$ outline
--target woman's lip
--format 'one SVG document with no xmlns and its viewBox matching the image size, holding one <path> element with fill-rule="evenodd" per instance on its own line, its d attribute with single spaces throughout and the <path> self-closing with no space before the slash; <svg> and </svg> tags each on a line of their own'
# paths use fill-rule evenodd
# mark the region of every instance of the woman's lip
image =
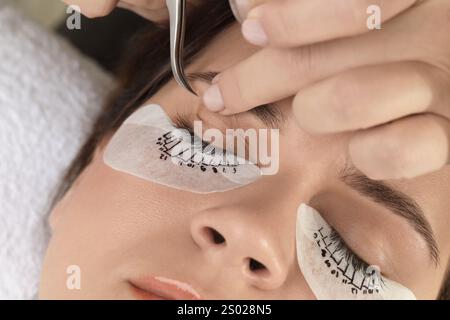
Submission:
<svg viewBox="0 0 450 320">
<path fill-rule="evenodd" d="M 166 298 L 158 295 L 154 293 L 145 291 L 142 289 L 137 287 L 133 284 L 131 284 L 131 288 L 132 292 L 136 299 L 141 300 L 167 300 L 170 298 Z"/>
<path fill-rule="evenodd" d="M 197 300 L 201 299 L 200 295 L 188 284 L 175 280 L 163 277 L 146 276 L 146 277 L 131 281 L 132 288 L 134 295 L 140 299 L 151 300 L 160 300 L 164 299 L 169 300 Z"/>
</svg>

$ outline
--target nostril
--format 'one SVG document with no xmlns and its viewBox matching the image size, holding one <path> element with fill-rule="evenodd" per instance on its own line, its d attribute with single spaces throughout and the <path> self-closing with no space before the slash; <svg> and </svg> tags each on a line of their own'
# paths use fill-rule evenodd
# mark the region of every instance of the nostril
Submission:
<svg viewBox="0 0 450 320">
<path fill-rule="evenodd" d="M 225 244 L 226 241 L 222 234 L 215 229 L 209 227 L 205 227 L 207 228 L 204 228 L 204 232 L 210 240 L 211 241 L 215 244 Z"/>
<path fill-rule="evenodd" d="M 253 272 L 268 272 L 268 269 L 260 262 L 252 258 L 250 258 L 249 261 L 249 270 Z"/>
<path fill-rule="evenodd" d="M 219 232 L 214 229 L 212 229 L 213 239 L 214 243 L 217 244 L 221 244 L 225 243 L 225 239 Z"/>
</svg>

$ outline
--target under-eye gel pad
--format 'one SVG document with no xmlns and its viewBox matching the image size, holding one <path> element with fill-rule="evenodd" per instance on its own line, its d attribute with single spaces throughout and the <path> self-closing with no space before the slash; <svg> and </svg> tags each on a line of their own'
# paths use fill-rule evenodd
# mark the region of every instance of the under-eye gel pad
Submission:
<svg viewBox="0 0 450 320">
<path fill-rule="evenodd" d="M 342 245 L 333 240 L 332 229 L 316 210 L 302 203 L 298 210 L 296 231 L 297 258 L 301 270 L 307 283 L 318 300 L 334 300 L 338 299 L 347 300 L 416 300 L 415 296 L 409 289 L 394 281 L 390 280 L 383 276 L 377 267 L 371 266 L 364 268 L 365 270 L 356 270 L 349 261 L 348 256 L 342 249 Z"/>
<path fill-rule="evenodd" d="M 161 106 L 153 104 L 140 108 L 127 119 L 115 134 L 109 143 L 103 156 L 105 164 L 116 170 L 159 184 L 176 189 L 199 193 L 205 193 L 222 192 L 238 188 L 253 182 L 261 177 L 261 171 L 257 166 L 228 152 L 214 146 L 206 144 L 187 130 L 176 128 Z"/>
</svg>

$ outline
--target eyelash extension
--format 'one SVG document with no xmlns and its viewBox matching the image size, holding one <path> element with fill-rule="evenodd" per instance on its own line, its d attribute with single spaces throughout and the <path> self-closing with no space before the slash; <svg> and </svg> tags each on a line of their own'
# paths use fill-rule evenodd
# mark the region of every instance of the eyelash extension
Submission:
<svg viewBox="0 0 450 320">
<path fill-rule="evenodd" d="M 179 114 L 177 114 L 174 119 L 173 122 L 174 126 L 178 129 L 185 130 L 191 135 L 191 141 L 193 141 L 193 143 L 198 143 L 198 139 L 194 139 L 195 135 L 192 126 L 186 116 L 183 116 Z M 202 150 L 203 150 L 210 145 L 209 143 L 203 140 L 201 140 L 202 146 L 201 144 Z M 201 146 L 196 144 L 194 147 L 199 147 Z M 215 148 L 212 149 L 215 150 Z"/>
<path fill-rule="evenodd" d="M 338 279 L 344 284 L 348 285 L 353 294 L 358 294 L 360 291 L 363 294 L 372 294 L 384 288 L 384 280 L 380 270 L 373 266 L 371 266 L 354 253 L 348 246 L 339 234 L 331 226 L 325 227 L 321 226 L 312 234 L 320 251 L 323 261 L 328 268 L 330 268 L 330 273 Z"/>
<path fill-rule="evenodd" d="M 223 150 L 218 149 L 208 142 L 204 141 L 196 136 L 190 123 L 187 117 L 177 114 L 173 122 L 175 128 L 186 131 L 189 135 L 189 142 L 194 153 L 187 156 L 190 158 L 183 158 L 185 150 L 181 150 L 180 154 L 172 154 L 173 148 L 184 138 L 174 137 L 172 131 L 165 133 L 163 136 L 159 137 L 156 143 L 161 152 L 160 159 L 163 160 L 167 160 L 168 158 L 177 159 L 180 166 L 185 165 L 191 168 L 199 167 L 203 173 L 210 169 L 215 173 L 219 172 L 237 174 L 238 172 L 239 163 L 229 163 L 226 156 L 227 152 Z"/>
<path fill-rule="evenodd" d="M 173 118 L 173 123 L 176 128 L 179 129 L 185 130 L 189 132 L 191 136 L 191 139 L 197 143 L 198 143 L 200 139 L 194 139 L 196 136 L 193 130 L 192 125 L 189 119 L 189 116 L 183 115 L 177 113 L 174 119 Z M 202 140 L 202 146 L 195 144 L 194 146 L 199 148 L 202 147 L 204 151 L 204 149 L 209 146 L 212 147 L 212 152 L 214 152 L 214 150 L 218 147 L 213 147 L 211 143 Z M 218 148 L 222 151 L 226 153 L 228 152 L 236 156 L 236 153 L 231 151 L 225 150 L 220 149 L 222 148 Z M 246 154 L 247 154 L 249 146 L 248 147 L 247 140 L 244 141 L 245 145 L 245 149 Z M 210 151 L 206 153 L 208 153 L 212 155 Z M 234 165 L 229 165 L 232 166 Z"/>
<path fill-rule="evenodd" d="M 338 233 L 335 229 L 331 228 L 330 232 L 329 237 L 331 241 L 335 242 L 336 245 L 335 250 L 343 255 L 346 260 L 356 271 L 365 273 L 367 269 L 370 265 L 362 259 L 351 249 L 348 246 L 343 239 Z"/>
</svg>

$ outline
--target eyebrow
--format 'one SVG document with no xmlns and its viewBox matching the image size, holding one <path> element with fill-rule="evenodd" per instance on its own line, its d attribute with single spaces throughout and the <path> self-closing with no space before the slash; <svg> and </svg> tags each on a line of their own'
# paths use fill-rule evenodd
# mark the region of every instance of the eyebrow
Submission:
<svg viewBox="0 0 450 320">
<path fill-rule="evenodd" d="M 414 199 L 400 191 L 393 188 L 384 182 L 371 179 L 352 167 L 346 167 L 341 173 L 341 180 L 348 186 L 363 196 L 368 198 L 377 203 L 387 208 L 390 212 L 407 220 L 414 229 L 425 241 L 429 250 L 431 258 L 436 266 L 439 264 L 439 251 L 432 228 L 423 211 Z"/>
<path fill-rule="evenodd" d="M 284 117 L 280 109 L 273 104 L 264 104 L 249 110 L 249 112 L 253 114 L 265 125 L 269 128 L 280 129 L 285 121 Z M 211 83 L 215 76 L 220 73 L 212 71 L 208 71 L 206 72 L 195 72 L 187 74 L 186 76 L 188 80 L 198 80 L 206 82 Z"/>
</svg>

